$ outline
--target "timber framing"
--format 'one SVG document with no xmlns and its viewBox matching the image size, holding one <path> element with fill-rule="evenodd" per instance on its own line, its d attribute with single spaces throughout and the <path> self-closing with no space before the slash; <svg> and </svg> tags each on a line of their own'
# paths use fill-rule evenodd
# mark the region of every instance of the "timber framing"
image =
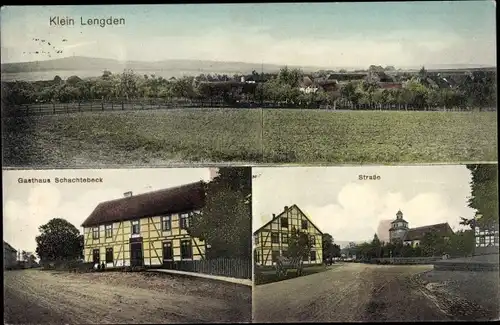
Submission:
<svg viewBox="0 0 500 325">
<path fill-rule="evenodd" d="M 286 255 L 288 247 L 288 240 L 292 233 L 293 228 L 304 232 L 308 234 L 313 242 L 311 253 L 308 258 L 303 260 L 303 264 L 320 264 L 323 262 L 322 249 L 322 233 L 319 229 L 296 204 L 289 207 L 285 207 L 284 211 L 273 217 L 270 221 L 254 232 L 254 261 L 256 265 L 269 266 L 276 264 L 277 257 Z"/>
<path fill-rule="evenodd" d="M 130 197 L 111 201 L 110 206 L 105 202 L 99 204 L 96 209 L 84 223 L 84 262 L 97 262 L 93 254 L 94 250 L 99 250 L 99 263 L 105 262 L 106 267 L 143 266 L 155 266 L 172 265 L 178 262 L 186 262 L 205 259 L 206 253 L 206 243 L 201 239 L 190 235 L 187 230 L 193 213 L 199 213 L 204 199 L 204 194 L 196 184 L 190 184 L 186 186 L 173 188 L 175 196 L 168 190 L 152 192 L 153 199 L 146 194 L 141 194 L 141 198 L 130 201 Z M 106 250 L 112 251 L 113 261 L 106 260 Z M 134 214 L 127 215 L 127 205 L 129 201 L 133 206 L 130 211 L 134 211 Z M 119 206 L 120 216 L 115 212 Z M 112 207 L 109 214 L 107 212 L 108 206 Z M 148 202 L 152 202 L 152 206 L 147 206 Z M 174 198 L 178 202 L 171 202 Z"/>
</svg>

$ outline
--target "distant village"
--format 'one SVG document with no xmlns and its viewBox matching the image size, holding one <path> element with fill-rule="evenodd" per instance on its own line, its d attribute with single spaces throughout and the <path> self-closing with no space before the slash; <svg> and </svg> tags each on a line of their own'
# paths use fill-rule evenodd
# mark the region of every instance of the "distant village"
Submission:
<svg viewBox="0 0 500 325">
<path fill-rule="evenodd" d="M 137 101 L 148 102 L 177 101 L 178 106 L 183 101 L 195 106 L 266 107 L 348 109 L 376 109 L 413 110 L 452 109 L 496 109 L 496 68 L 428 70 L 423 67 L 417 71 L 404 71 L 391 66 L 385 67 L 372 65 L 366 70 L 347 71 L 320 70 L 308 74 L 299 69 L 284 67 L 279 72 L 271 73 L 259 72 L 254 70 L 248 74 L 202 74 L 168 79 L 151 74 L 140 75 L 131 70 L 116 74 L 105 70 L 101 76 L 83 79 L 78 76 L 72 76 L 64 80 L 57 76 L 52 80 L 29 82 L 18 81 L 12 82 L 2 82 L 2 91 L 7 95 L 4 99 L 12 104 L 22 105 L 41 103 L 69 103 L 94 101 L 113 102 L 126 102 Z"/>
</svg>

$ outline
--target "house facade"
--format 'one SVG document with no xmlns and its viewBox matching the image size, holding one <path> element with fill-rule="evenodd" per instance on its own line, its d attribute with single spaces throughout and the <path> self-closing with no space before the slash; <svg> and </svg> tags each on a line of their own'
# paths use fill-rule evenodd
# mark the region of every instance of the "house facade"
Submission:
<svg viewBox="0 0 500 325">
<path fill-rule="evenodd" d="M 105 263 L 106 267 L 141 266 L 161 266 L 172 268 L 179 262 L 188 262 L 205 258 L 206 244 L 203 240 L 192 236 L 187 232 L 194 213 L 198 213 L 204 204 L 205 194 L 205 188 L 203 182 L 199 182 L 138 195 L 127 192 L 123 198 L 100 203 L 83 223 L 84 233 L 84 262 Z"/>
<path fill-rule="evenodd" d="M 3 242 L 3 252 L 4 258 L 3 256 L 4 262 L 4 269 L 8 269 L 13 267 L 16 266 L 17 262 L 17 250 L 12 247 L 11 245 L 4 241 Z"/>
<path fill-rule="evenodd" d="M 323 263 L 322 248 L 322 233 L 296 204 L 290 207 L 285 207 L 283 211 L 277 215 L 273 215 L 272 219 L 258 230 L 254 232 L 254 261 L 256 265 L 267 266 L 275 265 L 276 261 L 279 256 L 287 256 L 288 248 L 288 242 L 294 229 L 298 230 L 307 234 L 312 245 L 309 256 L 305 257 L 303 261 L 304 264 L 319 264 Z"/>
<path fill-rule="evenodd" d="M 409 228 L 407 221 L 403 219 L 403 213 L 399 210 L 396 215 L 396 219 L 391 222 L 391 227 L 389 230 L 389 237 L 391 242 L 400 241 L 407 245 L 415 246 L 419 245 L 421 241 L 427 233 L 434 232 L 446 240 L 454 233 L 448 223 L 443 223 L 425 226 L 414 228 Z"/>
</svg>

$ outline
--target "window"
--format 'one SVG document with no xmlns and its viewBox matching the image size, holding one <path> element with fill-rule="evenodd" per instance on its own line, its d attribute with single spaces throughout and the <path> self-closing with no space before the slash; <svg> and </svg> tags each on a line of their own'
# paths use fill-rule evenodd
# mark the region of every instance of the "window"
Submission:
<svg viewBox="0 0 500 325">
<path fill-rule="evenodd" d="M 271 242 L 272 244 L 276 244 L 279 243 L 279 233 L 271 233 Z"/>
<path fill-rule="evenodd" d="M 140 234 L 140 227 L 139 220 L 136 220 L 131 222 L 132 228 L 132 234 Z"/>
<path fill-rule="evenodd" d="M 284 243 L 288 244 L 289 236 L 288 238 L 288 233 L 282 233 L 281 238 L 281 242 Z"/>
<path fill-rule="evenodd" d="M 316 251 L 311 251 L 310 253 L 311 261 L 316 261 Z"/>
<path fill-rule="evenodd" d="M 168 241 L 163 243 L 163 256 L 164 260 L 172 260 L 173 258 L 173 253 L 172 242 Z"/>
<path fill-rule="evenodd" d="M 259 244 L 259 237 L 257 234 L 254 238 L 254 242 L 256 246 L 257 245 Z"/>
<path fill-rule="evenodd" d="M 95 263 L 99 263 L 100 259 L 100 253 L 99 249 L 93 249 L 93 262 Z"/>
<path fill-rule="evenodd" d="M 162 231 L 170 231 L 171 229 L 171 215 L 167 215 L 162 217 Z"/>
<path fill-rule="evenodd" d="M 113 228 L 112 224 L 109 224 L 105 226 L 105 237 L 107 238 L 111 238 L 113 234 Z"/>
<path fill-rule="evenodd" d="M 99 239 L 99 227 L 96 227 L 92 228 L 92 238 L 95 239 Z"/>
<path fill-rule="evenodd" d="M 189 218 L 190 220 L 189 214 L 185 213 L 181 214 L 180 215 L 180 228 L 183 229 L 187 229 L 189 226 Z"/>
<path fill-rule="evenodd" d="M 288 228 L 288 218 L 286 217 L 281 217 L 281 227 L 284 228 Z"/>
<path fill-rule="evenodd" d="M 256 261 L 256 263 L 260 263 L 260 254 L 257 250 L 256 255 L 255 263 Z"/>
<path fill-rule="evenodd" d="M 301 229 L 303 229 L 307 230 L 308 226 L 308 224 L 307 220 L 301 220 Z"/>
<path fill-rule="evenodd" d="M 112 247 L 110 248 L 106 248 L 106 263 L 113 263 L 113 249 Z"/>
<path fill-rule="evenodd" d="M 310 244 L 314 246 L 315 244 L 316 246 L 316 237 L 313 235 L 311 235 L 310 238 Z"/>
<path fill-rule="evenodd" d="M 277 261 L 280 254 L 279 255 L 279 251 L 272 251 L 272 262 L 276 262 Z"/>
<path fill-rule="evenodd" d="M 182 240 L 181 243 L 181 258 L 184 259 L 188 259 L 192 258 L 192 253 L 191 240 Z"/>
</svg>

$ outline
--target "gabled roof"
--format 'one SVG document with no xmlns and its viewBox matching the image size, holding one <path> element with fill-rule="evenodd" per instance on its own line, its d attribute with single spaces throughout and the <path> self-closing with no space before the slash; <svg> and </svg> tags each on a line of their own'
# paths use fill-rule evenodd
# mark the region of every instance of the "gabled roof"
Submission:
<svg viewBox="0 0 500 325">
<path fill-rule="evenodd" d="M 310 219 L 296 204 L 294 204 L 290 207 L 288 207 L 289 210 L 293 208 L 293 207 L 297 208 L 297 209 L 308 221 L 319 233 L 323 234 L 323 233 Z M 268 222 L 252 233 L 255 235 L 263 229 L 274 221 L 281 217 L 282 217 L 285 212 L 286 211 L 282 211 L 282 212 L 274 217 Z"/>
<path fill-rule="evenodd" d="M 130 220 L 167 214 L 185 212 L 199 209 L 204 206 L 205 198 L 205 191 L 204 182 L 198 182 L 137 195 L 99 203 L 89 217 L 83 222 L 82 227 L 89 227 L 114 222 Z"/>
<path fill-rule="evenodd" d="M 4 249 L 7 249 L 13 252 L 17 252 L 17 250 L 15 249 L 9 244 L 5 241 L 3 241 Z"/>
<path fill-rule="evenodd" d="M 422 239 L 425 235 L 427 233 L 432 231 L 436 231 L 438 234 L 442 236 L 453 233 L 453 231 L 449 225 L 448 223 L 441 223 L 439 224 L 431 225 L 415 228 L 411 228 L 407 233 L 404 239 L 405 241 L 412 240 L 418 240 Z"/>
</svg>

